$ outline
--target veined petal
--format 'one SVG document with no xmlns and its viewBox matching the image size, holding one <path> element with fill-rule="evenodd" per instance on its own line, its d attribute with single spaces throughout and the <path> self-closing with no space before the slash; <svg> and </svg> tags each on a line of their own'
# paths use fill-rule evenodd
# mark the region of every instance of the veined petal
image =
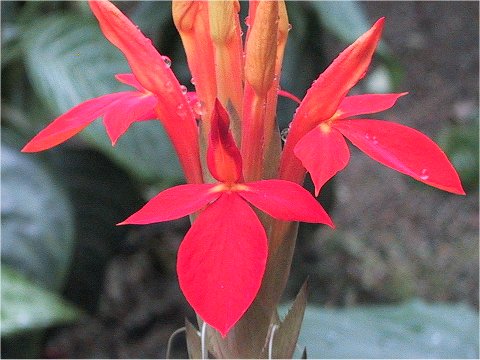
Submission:
<svg viewBox="0 0 480 360">
<path fill-rule="evenodd" d="M 301 161 L 303 165 L 310 174 L 315 185 L 315 194 L 318 195 L 322 186 L 338 172 L 345 168 L 350 158 L 350 154 L 347 143 L 341 133 L 335 129 L 325 124 L 321 124 L 305 135 L 297 144 L 294 150 L 295 154 Z"/>
<path fill-rule="evenodd" d="M 145 92 L 147 91 L 138 81 L 135 77 L 135 75 L 130 73 L 124 73 L 122 74 L 116 74 L 115 77 L 118 81 L 127 85 L 131 86 L 135 88 L 139 91 L 141 92 Z"/>
<path fill-rule="evenodd" d="M 22 150 L 22 152 L 36 152 L 48 149 L 57 145 L 67 140 L 75 135 L 82 130 L 92 122 L 105 113 L 108 108 L 115 105 L 115 103 L 125 97 L 126 92 L 118 92 L 120 93 L 109 94 L 88 100 L 76 106 L 67 112 L 63 114 L 54 120 L 45 128 L 36 135 Z"/>
<path fill-rule="evenodd" d="M 368 94 L 349 96 L 345 97 L 340 104 L 338 109 L 335 115 L 340 119 L 343 119 L 352 116 L 375 113 L 383 111 L 393 107 L 397 99 L 409 93 L 405 92 L 404 93 L 392 94 Z"/>
<path fill-rule="evenodd" d="M 341 53 L 332 63 L 319 77 L 308 91 L 299 108 L 296 117 L 301 121 L 318 123 L 331 117 L 336 111 L 340 102 L 348 92 L 360 79 L 364 77 L 380 38 L 384 23 L 384 18 L 380 18 L 372 27 L 372 28 L 360 37 L 351 45 Z"/>
<path fill-rule="evenodd" d="M 258 292 L 265 269 L 267 257 L 267 238 L 264 229 L 256 215 L 247 203 L 235 193 L 223 193 L 219 199 L 204 210 L 193 224 L 184 239 L 179 249 L 177 263 L 177 270 L 180 286 L 187 300 L 196 312 L 204 321 L 217 330 L 225 337 L 229 331 L 248 309 Z"/>
<path fill-rule="evenodd" d="M 141 92 L 129 92 L 118 104 L 109 108 L 104 115 L 104 124 L 108 135 L 112 142 L 112 145 L 115 145 L 118 139 L 123 135 L 133 122 L 155 119 L 156 117 L 154 109 L 157 103 L 157 98 L 151 92 L 149 95 Z"/>
<path fill-rule="evenodd" d="M 337 129 L 355 145 L 373 159 L 393 169 L 410 176 L 419 181 L 446 191 L 458 194 L 465 194 L 457 173 L 443 151 L 429 138 L 417 130 L 395 123 L 378 120 L 354 119 L 356 120 L 343 120 L 335 122 L 333 126 Z"/>
<path fill-rule="evenodd" d="M 223 182 L 232 183 L 236 182 L 242 177 L 242 161 L 239 149 L 237 148 L 229 127 L 230 122 L 228 114 L 219 101 L 216 100 L 212 119 L 211 130 L 207 155 L 207 161 L 208 167 L 213 177 L 219 181 Z"/>
<path fill-rule="evenodd" d="M 187 184 L 173 187 L 161 192 L 152 199 L 138 211 L 117 225 L 134 224 L 149 224 L 177 219 L 193 213 L 199 210 L 211 202 L 217 199 L 222 193 L 212 189 L 217 185 L 215 184 Z"/>
<path fill-rule="evenodd" d="M 333 222 L 323 208 L 309 192 L 299 185 L 289 181 L 281 180 L 261 180 L 263 181 L 251 182 L 244 185 L 248 188 L 240 191 L 239 189 L 238 194 L 256 207 L 277 219 L 288 221 L 299 221 L 315 223 L 324 223 L 334 228 Z"/>
</svg>

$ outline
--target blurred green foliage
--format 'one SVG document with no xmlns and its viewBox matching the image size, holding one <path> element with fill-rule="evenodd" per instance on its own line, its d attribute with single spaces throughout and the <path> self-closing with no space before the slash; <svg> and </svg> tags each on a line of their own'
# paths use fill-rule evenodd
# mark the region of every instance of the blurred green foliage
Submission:
<svg viewBox="0 0 480 360">
<path fill-rule="evenodd" d="M 478 109 L 467 118 L 465 123 L 455 123 L 443 129 L 438 139 L 438 142 L 452 162 L 458 172 L 467 192 L 476 190 L 479 186 L 479 114 Z"/>
<path fill-rule="evenodd" d="M 478 346 L 478 314 L 465 305 L 428 304 L 418 299 L 414 299 L 400 305 L 378 306 L 366 306 L 342 309 L 328 309 L 307 306 L 304 321 L 299 340 L 299 351 L 306 347 L 308 358 L 325 358 L 336 359 L 363 358 L 367 359 L 384 358 L 424 358 L 464 358 L 475 359 L 479 357 Z"/>
</svg>

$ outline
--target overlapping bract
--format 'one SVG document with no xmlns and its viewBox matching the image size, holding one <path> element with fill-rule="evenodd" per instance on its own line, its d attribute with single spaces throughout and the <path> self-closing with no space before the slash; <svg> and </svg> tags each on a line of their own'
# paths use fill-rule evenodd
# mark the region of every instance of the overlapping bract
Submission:
<svg viewBox="0 0 480 360">
<path fill-rule="evenodd" d="M 320 205 L 307 191 L 297 184 L 283 180 L 264 180 L 246 183 L 240 182 L 242 167 L 240 153 L 229 130 L 229 121 L 227 113 L 217 100 L 214 110 L 208 154 L 208 167 L 219 183 L 213 184 L 190 184 L 173 187 L 160 193 L 147 203 L 144 207 L 120 224 L 147 224 L 175 219 L 203 209 L 187 234 L 179 249 L 177 264 L 177 270 L 181 289 L 189 302 L 202 319 L 215 328 L 224 336 L 246 311 L 254 299 L 260 287 L 267 259 L 267 237 L 263 227 L 249 203 L 275 218 L 286 221 L 302 221 L 327 224 L 333 227 L 332 221 Z"/>
</svg>

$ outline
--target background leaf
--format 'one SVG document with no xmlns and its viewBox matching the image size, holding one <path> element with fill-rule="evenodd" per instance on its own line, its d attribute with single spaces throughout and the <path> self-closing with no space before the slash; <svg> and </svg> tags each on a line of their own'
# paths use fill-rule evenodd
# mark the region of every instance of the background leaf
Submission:
<svg viewBox="0 0 480 360">
<path fill-rule="evenodd" d="M 144 203 L 138 186 L 127 173 L 113 163 L 99 152 L 91 149 L 80 149 L 67 146 L 60 146 L 48 152 L 48 159 L 57 176 L 61 180 L 71 197 L 76 220 L 75 233 L 76 244 L 72 261 L 72 267 L 67 279 L 64 293 L 66 297 L 85 309 L 93 312 L 96 308 L 98 299 L 104 285 L 104 271 L 107 264 L 118 250 L 125 246 L 125 236 L 130 228 L 116 225 L 141 207 Z"/>
<path fill-rule="evenodd" d="M 5 134 L 2 134 L 1 157 L 2 172 L 1 177 L 2 182 L 1 195 L 2 235 L 2 248 L 1 252 L 2 262 L 22 272 L 36 283 L 49 289 L 60 289 L 63 283 L 67 273 L 74 245 L 72 212 L 69 200 L 63 190 L 37 158 L 21 153 L 6 144 Z"/>
<path fill-rule="evenodd" d="M 76 308 L 62 300 L 59 296 L 42 288 L 29 281 L 25 276 L 3 264 L 1 266 L 1 334 L 2 338 L 18 334 L 27 331 L 31 331 L 46 328 L 53 325 L 63 324 L 76 320 L 81 314 Z"/>
<path fill-rule="evenodd" d="M 127 89 L 113 78 L 115 74 L 129 71 L 126 61 L 118 50 L 105 40 L 93 19 L 81 18 L 69 15 L 59 15 L 54 18 L 49 17 L 39 20 L 25 32 L 23 42 L 26 54 L 27 73 L 40 97 L 44 100 L 54 113 L 58 115 L 85 100 L 108 93 Z M 96 121 L 81 133 L 86 140 L 136 177 L 148 182 L 158 182 L 166 179 L 171 182 L 179 182 L 182 178 L 182 174 L 175 155 L 160 123 L 156 121 L 137 123 L 120 139 L 116 147 L 112 147 L 101 122 Z M 42 119 L 42 127 L 53 119 Z"/>
<path fill-rule="evenodd" d="M 478 343 L 479 339 L 478 314 L 465 305 L 427 304 L 420 300 L 413 300 L 401 305 L 359 307 L 340 309 L 330 309 L 308 306 L 305 313 L 303 327 L 300 335 L 299 344 L 301 350 L 306 345 L 309 358 L 478 358 Z"/>
</svg>

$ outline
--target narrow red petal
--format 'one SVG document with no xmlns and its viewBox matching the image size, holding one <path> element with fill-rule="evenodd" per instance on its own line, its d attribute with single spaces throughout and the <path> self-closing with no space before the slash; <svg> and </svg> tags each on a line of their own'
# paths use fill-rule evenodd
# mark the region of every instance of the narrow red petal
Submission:
<svg viewBox="0 0 480 360">
<path fill-rule="evenodd" d="M 338 117 L 343 119 L 352 116 L 375 113 L 383 111 L 393 107 L 397 99 L 409 93 L 405 92 L 404 93 L 392 94 L 368 94 L 349 96 L 345 97 L 340 104 L 337 113 Z"/>
<path fill-rule="evenodd" d="M 36 152 L 48 149 L 64 142 L 78 133 L 92 122 L 105 113 L 106 110 L 120 100 L 126 95 L 124 91 L 119 93 L 109 94 L 88 100 L 76 106 L 67 112 L 63 114 L 54 120 L 45 128 L 36 135 L 22 150 L 22 152 Z"/>
<path fill-rule="evenodd" d="M 308 120 L 302 120 L 302 116 L 318 123 L 318 122 L 329 118 L 336 112 L 339 104 L 348 92 L 358 81 L 364 77 L 381 36 L 384 23 L 384 18 L 380 18 L 372 27 L 372 28 L 360 37 L 351 45 L 340 54 L 332 63 L 319 77 L 308 91 L 299 108 L 296 117 L 301 121 L 310 121 Z"/>
<path fill-rule="evenodd" d="M 345 168 L 348 163 L 350 156 L 348 146 L 342 134 L 335 129 L 324 125 L 319 125 L 304 136 L 297 144 L 294 150 L 295 154 L 301 161 L 303 165 L 310 174 L 315 185 L 315 194 L 318 195 L 322 186 L 338 172 Z"/>
<path fill-rule="evenodd" d="M 99 22 L 101 30 L 109 41 L 122 51 L 126 58 L 136 78 L 141 85 L 148 90 L 158 95 L 163 95 L 170 98 L 167 102 L 176 102 L 172 100 L 181 100 L 182 95 L 178 81 L 173 73 L 162 57 L 157 51 L 150 40 L 146 37 L 141 32 L 121 11 L 108 1 L 95 1 L 91 0 L 89 3 L 92 11 Z M 182 101 L 176 101 L 177 105 Z"/>
<path fill-rule="evenodd" d="M 214 190 L 215 184 L 188 184 L 173 187 L 163 191 L 153 198 L 138 211 L 117 225 L 134 224 L 147 224 L 167 221 L 180 218 L 196 212 L 219 197 L 221 193 Z"/>
<path fill-rule="evenodd" d="M 228 114 L 219 101 L 216 98 L 212 119 L 210 134 L 209 144 L 207 152 L 207 161 L 208 167 L 213 177 L 219 181 L 223 182 L 232 183 L 236 182 L 242 177 L 242 161 L 240 152 L 236 145 L 229 128 L 230 122 Z"/>
<path fill-rule="evenodd" d="M 307 92 L 292 121 L 289 133 L 282 154 L 279 173 L 281 178 L 299 183 L 303 181 L 305 174 L 304 170 L 294 153 L 294 149 L 300 139 L 320 123 L 332 117 L 337 110 L 340 103 L 352 87 L 365 75 L 381 35 L 385 18 L 381 18 L 364 34 L 338 56 L 333 62 L 318 78 Z"/>
<path fill-rule="evenodd" d="M 399 124 L 385 121 L 357 119 L 337 121 L 334 126 L 355 145 L 373 159 L 391 168 L 414 178 L 419 181 L 446 191 L 458 194 L 465 194 L 457 173 L 444 153 L 430 138 L 416 130 Z"/>
<path fill-rule="evenodd" d="M 253 301 L 260 287 L 266 264 L 267 256 L 267 238 L 264 229 L 256 215 L 249 205 L 235 193 L 223 193 L 221 197 L 201 213 L 188 232 L 179 249 L 177 263 L 177 270 L 180 286 L 187 300 L 196 312 L 204 321 L 217 330 L 225 337 L 230 330 L 246 311 Z"/>
<path fill-rule="evenodd" d="M 186 178 L 189 183 L 199 183 L 203 182 L 198 145 L 198 131 L 193 112 L 189 105 L 177 79 L 170 68 L 170 61 L 158 53 L 149 39 L 145 37 L 137 27 L 118 9 L 108 1 L 98 1 L 90 0 L 89 4 L 100 25 L 101 30 L 109 41 L 122 51 L 126 58 L 136 79 L 144 88 L 157 96 L 158 102 L 156 108 L 157 118 L 161 120 L 169 137 L 179 157 Z"/>
<path fill-rule="evenodd" d="M 138 91 L 143 92 L 147 91 L 138 81 L 135 77 L 135 75 L 130 73 L 126 73 L 122 74 L 116 74 L 115 77 L 118 81 L 125 84 L 133 87 L 137 89 Z"/>
<path fill-rule="evenodd" d="M 299 185 L 289 181 L 281 180 L 264 180 L 256 182 L 252 182 L 245 184 L 248 188 L 247 189 L 238 191 L 241 196 L 256 207 L 277 219 L 288 221 L 299 221 L 315 223 L 323 223 L 328 225 L 334 227 L 333 223 L 329 216 L 318 202 L 309 192 Z"/>
<path fill-rule="evenodd" d="M 108 135 L 112 142 L 112 145 L 115 145 L 118 139 L 123 135 L 133 122 L 155 119 L 156 117 L 154 109 L 157 103 L 157 98 L 153 94 L 147 95 L 143 93 L 131 91 L 116 106 L 110 107 L 105 114 L 104 119 L 104 124 Z"/>
</svg>

